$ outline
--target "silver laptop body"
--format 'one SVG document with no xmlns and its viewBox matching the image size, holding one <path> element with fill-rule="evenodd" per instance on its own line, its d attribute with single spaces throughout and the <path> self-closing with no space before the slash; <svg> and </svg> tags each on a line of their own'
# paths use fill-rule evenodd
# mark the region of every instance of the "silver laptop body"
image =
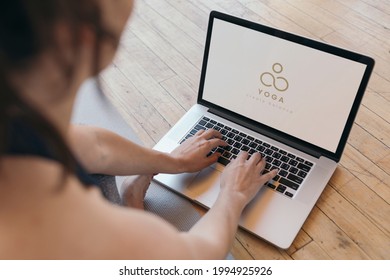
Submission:
<svg viewBox="0 0 390 280">
<path fill-rule="evenodd" d="M 238 131 L 241 136 L 234 139 L 245 139 L 243 146 L 254 151 L 264 145 L 262 153 L 268 151 L 280 157 L 269 160 L 268 168 L 275 168 L 274 164 L 280 163 L 277 168 L 287 173 L 283 182 L 271 182 L 262 188 L 254 199 L 243 211 L 240 222 L 240 227 L 277 246 L 285 249 L 290 246 L 337 167 L 375 62 L 369 57 L 295 35 L 228 15 L 213 11 L 210 16 L 198 97 L 198 101 L 157 144 L 154 148 L 161 151 L 170 152 L 193 133 L 199 123 L 207 129 L 212 127 L 222 131 Z M 207 208 L 211 207 L 215 201 L 219 192 L 220 176 L 228 160 L 224 164 L 218 163 L 197 173 L 172 175 L 162 174 L 155 177 L 158 182 L 193 201 Z M 297 179 L 300 184 L 297 188 L 291 178 Z M 305 171 L 296 171 L 296 166 L 303 166 Z M 231 149 L 226 155 L 234 155 Z"/>
</svg>

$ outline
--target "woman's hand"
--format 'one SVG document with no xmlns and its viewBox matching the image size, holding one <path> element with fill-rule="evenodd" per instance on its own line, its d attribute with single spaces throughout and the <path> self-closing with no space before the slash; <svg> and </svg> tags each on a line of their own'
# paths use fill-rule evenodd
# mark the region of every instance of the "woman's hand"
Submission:
<svg viewBox="0 0 390 280">
<path fill-rule="evenodd" d="M 184 141 L 179 147 L 172 151 L 171 156 L 175 158 L 178 162 L 179 166 L 179 172 L 195 172 L 200 170 L 216 162 L 221 154 L 216 152 L 210 155 L 209 154 L 211 150 L 219 146 L 225 146 L 228 144 L 220 138 L 223 136 L 218 131 L 211 129 L 207 130 L 200 130 L 193 136 Z"/>
<path fill-rule="evenodd" d="M 238 202 L 238 205 L 242 208 L 251 201 L 263 185 L 277 175 L 277 170 L 273 170 L 265 174 L 262 174 L 265 166 L 265 158 L 261 158 L 260 153 L 255 153 L 248 159 L 248 152 L 241 152 L 238 156 L 227 165 L 222 174 L 221 179 L 221 195 L 225 195 L 227 199 L 232 200 L 232 202 Z"/>
</svg>

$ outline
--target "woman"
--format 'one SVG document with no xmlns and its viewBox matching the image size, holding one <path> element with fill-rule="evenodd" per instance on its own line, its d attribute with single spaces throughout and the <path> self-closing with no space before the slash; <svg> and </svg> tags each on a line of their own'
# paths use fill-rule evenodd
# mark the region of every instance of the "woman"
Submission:
<svg viewBox="0 0 390 280">
<path fill-rule="evenodd" d="M 247 159 L 247 153 L 241 153 L 224 171 L 221 180 L 221 191 L 213 207 L 189 232 L 181 233 L 159 218 L 134 208 L 115 206 L 105 200 L 86 172 L 117 175 L 143 175 L 125 193 L 124 197 L 128 204 L 140 202 L 151 177 L 147 174 L 190 172 L 199 170 L 217 161 L 218 154 L 207 156 L 214 147 L 226 145 L 218 132 L 213 130 L 201 131 L 170 154 L 166 154 L 139 146 L 103 129 L 70 125 L 70 119 L 77 90 L 83 81 L 92 76 L 96 75 L 112 61 L 123 29 L 132 9 L 133 1 L 83 0 L 76 1 L 60 0 L 13 0 L 0 3 L 0 218 L 0 259 L 183 259 L 224 258 L 231 246 L 241 212 L 263 184 L 276 175 L 276 171 L 261 175 L 265 162 L 258 153 Z"/>
</svg>

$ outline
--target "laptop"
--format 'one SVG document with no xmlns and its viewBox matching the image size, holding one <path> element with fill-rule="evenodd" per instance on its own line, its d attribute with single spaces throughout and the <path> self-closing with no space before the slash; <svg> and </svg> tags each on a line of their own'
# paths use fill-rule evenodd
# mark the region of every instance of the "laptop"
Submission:
<svg viewBox="0 0 390 280">
<path fill-rule="evenodd" d="M 258 152 L 267 160 L 266 172 L 275 168 L 279 169 L 277 176 L 263 186 L 241 215 L 239 226 L 259 237 L 283 249 L 289 248 L 334 172 L 340 159 L 374 65 L 374 59 L 363 55 L 215 11 L 210 14 L 197 102 L 170 130 L 153 148 L 165 152 L 170 152 L 200 129 L 217 129 L 230 146 L 216 149 L 223 154 L 217 163 L 199 172 L 174 175 L 160 174 L 154 179 L 168 188 L 209 209 L 218 197 L 221 173 L 241 149 L 251 154 Z"/>
</svg>

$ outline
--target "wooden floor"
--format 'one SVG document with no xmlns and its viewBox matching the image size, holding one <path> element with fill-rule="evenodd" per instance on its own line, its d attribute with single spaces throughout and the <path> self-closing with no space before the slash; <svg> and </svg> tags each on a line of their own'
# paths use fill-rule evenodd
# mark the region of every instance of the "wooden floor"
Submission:
<svg viewBox="0 0 390 280">
<path fill-rule="evenodd" d="M 114 64 L 103 76 L 103 84 L 109 97 L 146 146 L 152 147 L 168 130 L 196 101 L 208 16 L 210 10 L 217 10 L 343 47 L 372 56 L 376 61 L 375 68 L 343 156 L 338 168 L 293 244 L 288 250 L 281 250 L 239 229 L 231 252 L 236 259 L 390 259 L 390 48 L 390 1 L 384 0 L 209 0 L 143 0 L 137 2 L 135 10 L 124 34 L 119 53 Z"/>
</svg>

